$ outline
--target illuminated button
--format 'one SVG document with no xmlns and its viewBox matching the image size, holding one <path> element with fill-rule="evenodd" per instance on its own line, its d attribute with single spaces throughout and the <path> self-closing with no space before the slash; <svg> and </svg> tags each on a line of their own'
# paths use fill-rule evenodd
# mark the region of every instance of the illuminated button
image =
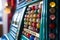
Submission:
<svg viewBox="0 0 60 40">
<path fill-rule="evenodd" d="M 31 30 L 33 28 L 31 26 L 27 26 L 29 27 L 27 28 Z"/>
<path fill-rule="evenodd" d="M 52 29 L 56 28 L 55 27 L 55 25 L 56 24 L 53 23 L 49 24 L 49 27 Z"/>
<path fill-rule="evenodd" d="M 32 6 L 32 10 L 35 10 L 35 6 Z"/>
<path fill-rule="evenodd" d="M 27 18 L 27 15 L 25 15 L 25 18 Z"/>
<path fill-rule="evenodd" d="M 31 25 L 31 22 L 29 22 L 29 25 Z"/>
<path fill-rule="evenodd" d="M 29 18 L 25 19 L 28 21 L 29 21 Z"/>
<path fill-rule="evenodd" d="M 40 23 L 37 23 L 36 26 L 38 28 L 40 28 Z"/>
<path fill-rule="evenodd" d="M 27 25 L 24 25 L 24 28 L 27 28 Z"/>
<path fill-rule="evenodd" d="M 33 14 L 33 17 L 36 18 L 38 16 L 35 14 Z"/>
<path fill-rule="evenodd" d="M 49 35 L 50 39 L 55 39 L 55 34 L 54 33 L 50 33 Z"/>
<path fill-rule="evenodd" d="M 41 18 L 41 13 L 38 13 L 37 16 L 37 18 Z"/>
<path fill-rule="evenodd" d="M 34 19 L 31 21 L 36 22 L 36 18 L 32 18 Z"/>
<path fill-rule="evenodd" d="M 34 10 L 31 10 L 31 13 L 34 14 Z"/>
<path fill-rule="evenodd" d="M 55 9 L 54 8 L 50 8 L 49 11 L 51 13 L 55 13 Z"/>
<path fill-rule="evenodd" d="M 50 7 L 55 7 L 56 5 L 56 3 L 54 2 L 50 2 Z"/>
<path fill-rule="evenodd" d="M 30 18 L 29 21 L 32 22 L 32 18 Z"/>
<path fill-rule="evenodd" d="M 31 34 L 27 33 L 27 37 L 30 38 Z"/>
<path fill-rule="evenodd" d="M 36 22 L 34 22 L 33 21 L 32 26 L 36 28 Z"/>
<path fill-rule="evenodd" d="M 37 17 L 36 22 L 40 23 L 40 18 L 38 18 Z"/>
<path fill-rule="evenodd" d="M 31 16 L 27 15 L 27 19 L 28 18 Z"/>
<path fill-rule="evenodd" d="M 32 16 L 34 15 L 30 14 L 30 18 L 34 17 Z"/>
<path fill-rule="evenodd" d="M 55 19 L 55 15 L 50 15 L 50 19 L 53 20 Z"/>
</svg>

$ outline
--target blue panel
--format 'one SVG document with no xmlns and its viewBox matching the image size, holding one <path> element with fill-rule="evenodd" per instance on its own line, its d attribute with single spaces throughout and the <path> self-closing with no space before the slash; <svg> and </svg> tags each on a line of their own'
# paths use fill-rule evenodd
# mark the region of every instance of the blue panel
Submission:
<svg viewBox="0 0 60 40">
<path fill-rule="evenodd" d="M 23 35 L 22 34 L 21 40 L 30 40 L 28 38 Z"/>
</svg>

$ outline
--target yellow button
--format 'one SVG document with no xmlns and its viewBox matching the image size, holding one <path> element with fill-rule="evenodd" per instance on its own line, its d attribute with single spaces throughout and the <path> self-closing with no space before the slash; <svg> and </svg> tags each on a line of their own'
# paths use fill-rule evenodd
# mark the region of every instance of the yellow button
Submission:
<svg viewBox="0 0 60 40">
<path fill-rule="evenodd" d="M 56 3 L 54 2 L 50 2 L 50 6 L 52 7 L 55 7 L 56 5 Z"/>
</svg>

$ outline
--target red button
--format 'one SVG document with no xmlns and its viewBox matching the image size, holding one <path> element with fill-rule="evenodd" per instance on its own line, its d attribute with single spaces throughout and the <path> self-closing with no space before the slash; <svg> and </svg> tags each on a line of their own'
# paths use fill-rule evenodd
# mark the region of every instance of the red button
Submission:
<svg viewBox="0 0 60 40">
<path fill-rule="evenodd" d="M 53 20 L 55 19 L 55 15 L 50 15 L 50 19 Z"/>
<path fill-rule="evenodd" d="M 32 10 L 35 10 L 35 6 L 32 6 Z"/>
<path fill-rule="evenodd" d="M 36 22 L 34 22 L 33 21 L 32 26 L 36 28 Z"/>
<path fill-rule="evenodd" d="M 54 33 L 50 33 L 49 36 L 51 39 L 55 39 L 55 34 Z"/>
<path fill-rule="evenodd" d="M 52 29 L 56 28 L 55 27 L 55 24 L 51 23 L 50 25 L 49 23 L 49 27 Z"/>
<path fill-rule="evenodd" d="M 28 32 L 27 37 L 30 38 L 31 33 L 30 35 Z"/>
</svg>

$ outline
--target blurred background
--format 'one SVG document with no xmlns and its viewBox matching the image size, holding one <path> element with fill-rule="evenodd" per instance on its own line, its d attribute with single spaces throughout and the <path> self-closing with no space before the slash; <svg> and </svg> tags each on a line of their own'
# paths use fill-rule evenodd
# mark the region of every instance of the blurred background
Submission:
<svg viewBox="0 0 60 40">
<path fill-rule="evenodd" d="M 15 9 L 16 1 L 14 0 L 0 0 L 0 38 L 3 34 L 7 34 L 9 31 L 10 26 L 13 14 L 13 13 Z M 13 10 L 12 11 L 12 9 L 13 9 Z"/>
</svg>

